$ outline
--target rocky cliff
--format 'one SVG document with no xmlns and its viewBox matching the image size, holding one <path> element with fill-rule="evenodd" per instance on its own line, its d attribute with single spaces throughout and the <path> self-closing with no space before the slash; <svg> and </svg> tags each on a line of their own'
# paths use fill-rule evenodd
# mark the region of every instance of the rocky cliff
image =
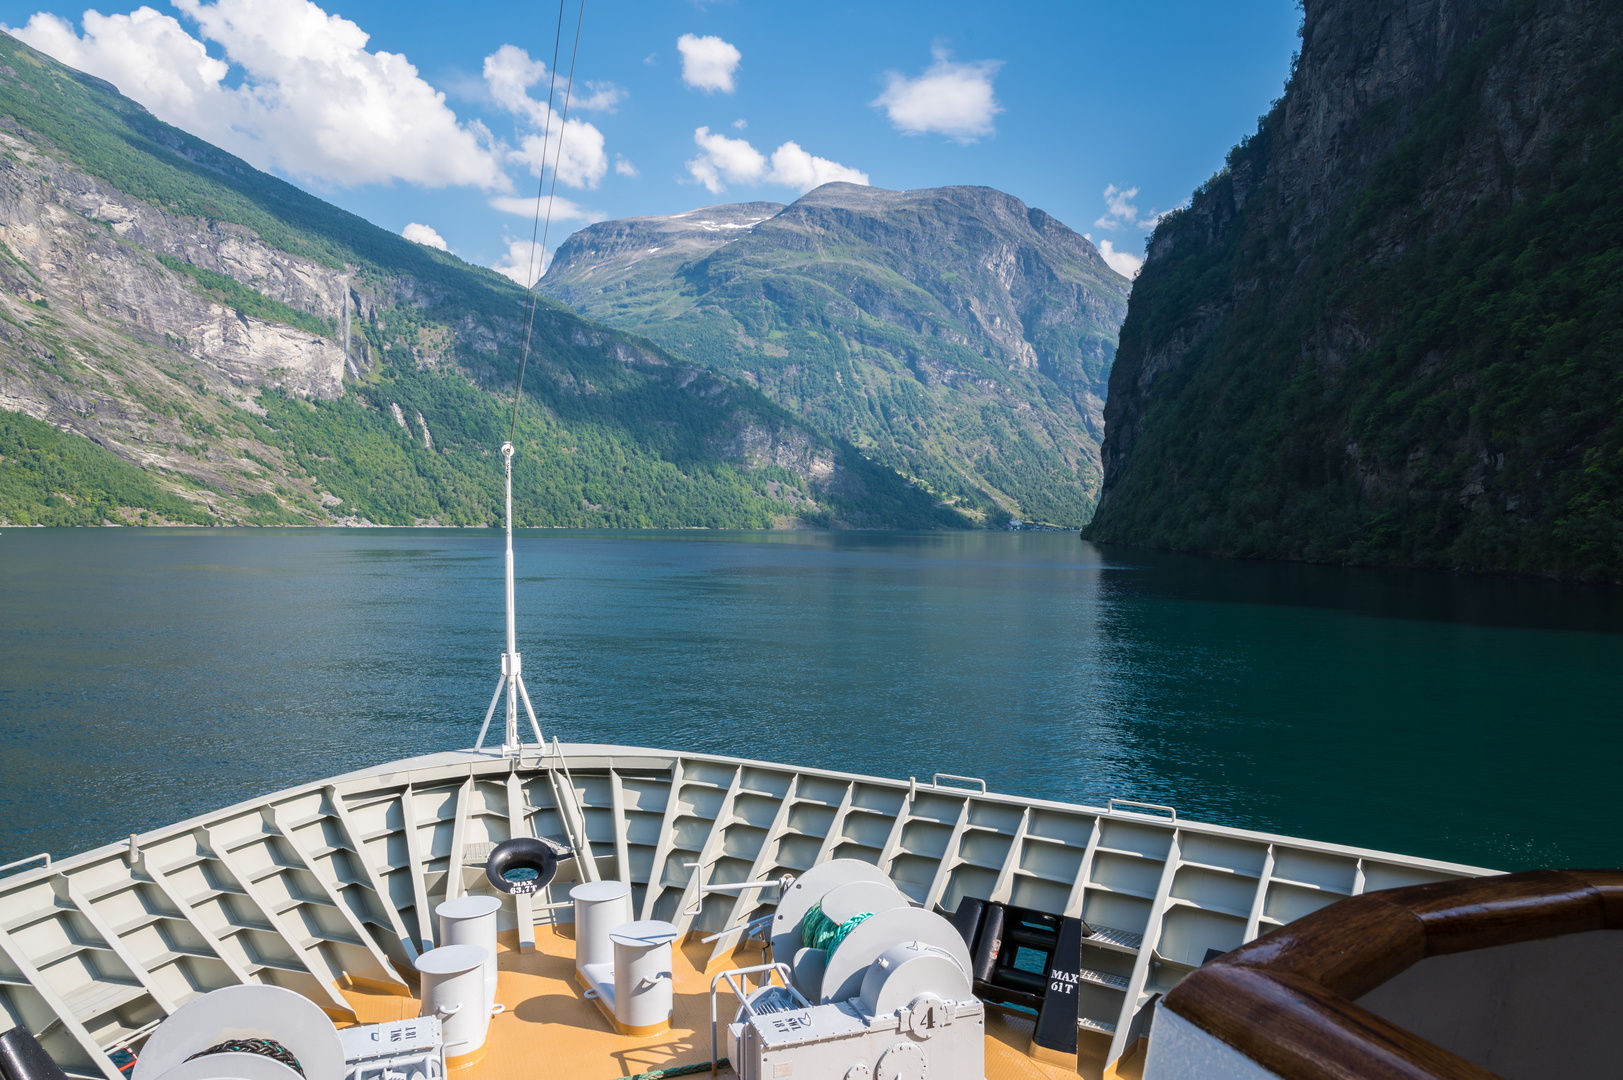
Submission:
<svg viewBox="0 0 1623 1080">
<path fill-rule="evenodd" d="M 1104 491 L 1090 537 L 1231 555 L 1543 574 L 1615 581 L 1623 577 L 1623 240 L 1623 9 L 1599 0 L 1306 0 L 1300 53 L 1284 95 L 1188 206 L 1157 227 L 1125 321 L 1105 412 Z"/>
<path fill-rule="evenodd" d="M 157 120 L 113 89 L 0 34 L 0 523 L 98 524 L 102 522 L 485 524 L 500 516 L 500 443 L 506 439 L 525 311 L 523 292 L 501 276 L 382 231 Z M 542 300 L 517 428 L 516 507 L 521 523 L 584 526 L 765 526 L 790 524 L 937 527 L 971 523 L 904 478 L 798 420 L 753 389 Z"/>
<path fill-rule="evenodd" d="M 1106 381 L 1130 283 L 1109 269 L 1091 243 L 1045 213 L 990 188 L 954 187 L 902 192 L 838 183 L 814 190 L 793 204 L 751 203 L 704 208 L 679 215 L 603 222 L 579 231 L 562 245 L 540 288 L 586 314 L 647 336 L 675 353 L 757 386 L 769 397 L 984 521 L 1018 517 L 1080 526 L 1091 514 L 1099 483 L 1098 449 Z"/>
</svg>

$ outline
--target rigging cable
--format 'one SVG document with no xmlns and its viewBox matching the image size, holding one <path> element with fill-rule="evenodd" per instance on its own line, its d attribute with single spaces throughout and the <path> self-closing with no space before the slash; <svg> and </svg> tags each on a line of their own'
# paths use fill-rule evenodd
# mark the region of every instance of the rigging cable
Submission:
<svg viewBox="0 0 1623 1080">
<path fill-rule="evenodd" d="M 540 277 L 535 264 L 539 253 L 544 266 L 545 245 L 548 238 L 564 139 L 572 96 L 573 81 L 584 14 L 584 0 L 580 0 L 577 24 L 552 170 L 551 190 L 546 197 L 545 225 L 540 229 L 540 245 L 535 244 L 536 224 L 541 221 L 541 204 L 545 187 L 546 157 L 553 113 L 552 108 L 565 0 L 560 0 L 559 17 L 542 148 L 535 219 L 532 225 L 532 239 L 527 272 L 535 277 L 526 290 L 525 329 L 523 339 L 520 368 L 516 382 L 510 427 L 509 443 L 516 437 L 516 420 L 528 355 L 531 347 L 534 319 L 538 302 L 536 292 Z"/>
</svg>

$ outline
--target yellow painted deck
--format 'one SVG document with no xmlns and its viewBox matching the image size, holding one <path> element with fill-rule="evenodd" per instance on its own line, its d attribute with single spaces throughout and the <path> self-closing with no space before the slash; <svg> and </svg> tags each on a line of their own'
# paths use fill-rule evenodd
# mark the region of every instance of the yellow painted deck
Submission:
<svg viewBox="0 0 1623 1080">
<path fill-rule="evenodd" d="M 693 944 L 674 953 L 674 1017 L 671 1031 L 643 1038 L 620 1036 L 574 981 L 574 945 L 571 926 L 536 926 L 537 949 L 529 954 L 518 951 L 516 931 L 500 935 L 497 998 L 507 1011 L 493 1018 L 483 1057 L 451 1071 L 450 1080 L 605 1080 L 709 1060 L 709 976 L 702 970 L 710 948 Z M 986 1080 L 1064 1080 L 1078 1076 L 1075 1071 L 1039 1062 L 1026 1055 L 1032 1022 L 987 1010 Z M 378 1023 L 417 1016 L 418 1000 L 363 988 L 341 990 L 362 1023 Z M 717 1013 L 729 1019 L 737 1005 L 723 987 Z M 747 965 L 754 954 L 742 954 Z"/>
</svg>

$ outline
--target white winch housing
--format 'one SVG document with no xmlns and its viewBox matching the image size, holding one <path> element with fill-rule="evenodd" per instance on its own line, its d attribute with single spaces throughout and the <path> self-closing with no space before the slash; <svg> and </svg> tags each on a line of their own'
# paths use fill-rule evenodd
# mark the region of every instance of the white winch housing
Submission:
<svg viewBox="0 0 1623 1080">
<path fill-rule="evenodd" d="M 984 1008 L 973 992 L 968 951 L 957 931 L 943 917 L 916 907 L 875 867 L 853 860 L 835 860 L 816 866 L 799 879 L 778 904 L 773 923 L 773 956 L 782 962 L 793 958 L 792 987 L 766 986 L 749 995 L 727 1032 L 727 1053 L 741 1080 L 780 1080 L 787 1077 L 840 1080 L 984 1080 Z M 804 921 L 814 906 L 835 924 L 850 924 L 827 952 L 802 944 Z"/>
<path fill-rule="evenodd" d="M 782 988 L 771 987 L 756 992 L 728 1033 L 729 1057 L 741 1080 L 778 1080 L 785 1077 L 850 1080 L 982 1080 L 984 1064 L 984 1010 L 972 993 L 970 980 L 950 954 L 922 942 L 907 942 L 889 948 L 868 967 L 860 996 L 841 1002 L 801 1008 Z"/>
</svg>

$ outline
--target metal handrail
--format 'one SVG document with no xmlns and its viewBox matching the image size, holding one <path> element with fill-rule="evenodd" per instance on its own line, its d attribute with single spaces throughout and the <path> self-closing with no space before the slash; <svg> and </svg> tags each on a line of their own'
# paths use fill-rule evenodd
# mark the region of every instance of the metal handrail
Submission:
<svg viewBox="0 0 1623 1080">
<path fill-rule="evenodd" d="M 986 794 L 988 790 L 985 780 L 981 778 L 942 773 L 935 773 L 932 782 L 933 787 L 942 787 L 940 781 L 944 779 L 960 781 L 966 784 L 978 784 L 981 793 Z"/>
<path fill-rule="evenodd" d="M 760 918 L 728 928 L 700 939 L 700 944 L 708 944 L 741 931 L 745 931 L 746 935 L 771 924 L 775 916 L 769 914 Z"/>
<path fill-rule="evenodd" d="M 745 1011 L 752 1019 L 755 1014 L 748 1001 L 748 976 L 752 974 L 764 974 L 757 989 L 769 985 L 772 973 L 778 974 L 783 986 L 804 1008 L 810 1009 L 813 1005 L 792 985 L 790 968 L 787 964 L 779 962 L 729 970 L 718 973 L 712 980 L 710 990 L 711 1032 L 711 1075 L 716 1076 L 718 1061 L 718 1033 L 717 984 L 725 981 Z M 742 1066 L 739 1062 L 732 1062 L 734 1070 L 738 1076 L 743 1077 Z M 742 986 L 733 980 L 735 976 L 742 978 Z"/>
<path fill-rule="evenodd" d="M 50 869 L 52 858 L 49 852 L 42 852 L 0 866 L 0 874 L 40 859 L 44 859 L 43 868 Z"/>
<path fill-rule="evenodd" d="M 684 868 L 696 869 L 695 879 L 698 885 L 693 906 L 682 911 L 683 916 L 691 917 L 701 914 L 704 898 L 707 893 L 730 892 L 741 892 L 756 888 L 767 888 L 776 887 L 786 891 L 794 883 L 794 875 L 786 874 L 777 879 L 769 880 L 704 885 L 703 880 L 704 867 L 699 863 L 684 863 Z M 714 866 L 714 862 L 706 865 Z"/>
<path fill-rule="evenodd" d="M 1168 805 L 1113 798 L 1107 801 L 1107 812 L 1114 812 L 1118 806 L 1133 807 L 1145 810 L 1164 811 L 1170 816 L 1171 820 L 1177 820 L 1177 812 L 1175 808 Z"/>
<path fill-rule="evenodd" d="M 552 743 L 553 751 L 567 783 L 570 807 L 564 805 L 563 793 L 557 786 L 557 766 L 551 770 L 555 793 L 558 797 L 558 814 L 572 849 L 572 854 L 581 873 L 593 881 L 599 880 L 595 857 L 590 855 L 589 840 L 586 835 L 586 825 L 570 769 L 561 748 L 561 744 L 555 734 Z M 581 837 L 578 842 L 570 825 L 570 808 L 575 811 L 580 827 Z M 584 862 L 580 854 L 584 847 L 588 853 L 588 857 Z"/>
</svg>

